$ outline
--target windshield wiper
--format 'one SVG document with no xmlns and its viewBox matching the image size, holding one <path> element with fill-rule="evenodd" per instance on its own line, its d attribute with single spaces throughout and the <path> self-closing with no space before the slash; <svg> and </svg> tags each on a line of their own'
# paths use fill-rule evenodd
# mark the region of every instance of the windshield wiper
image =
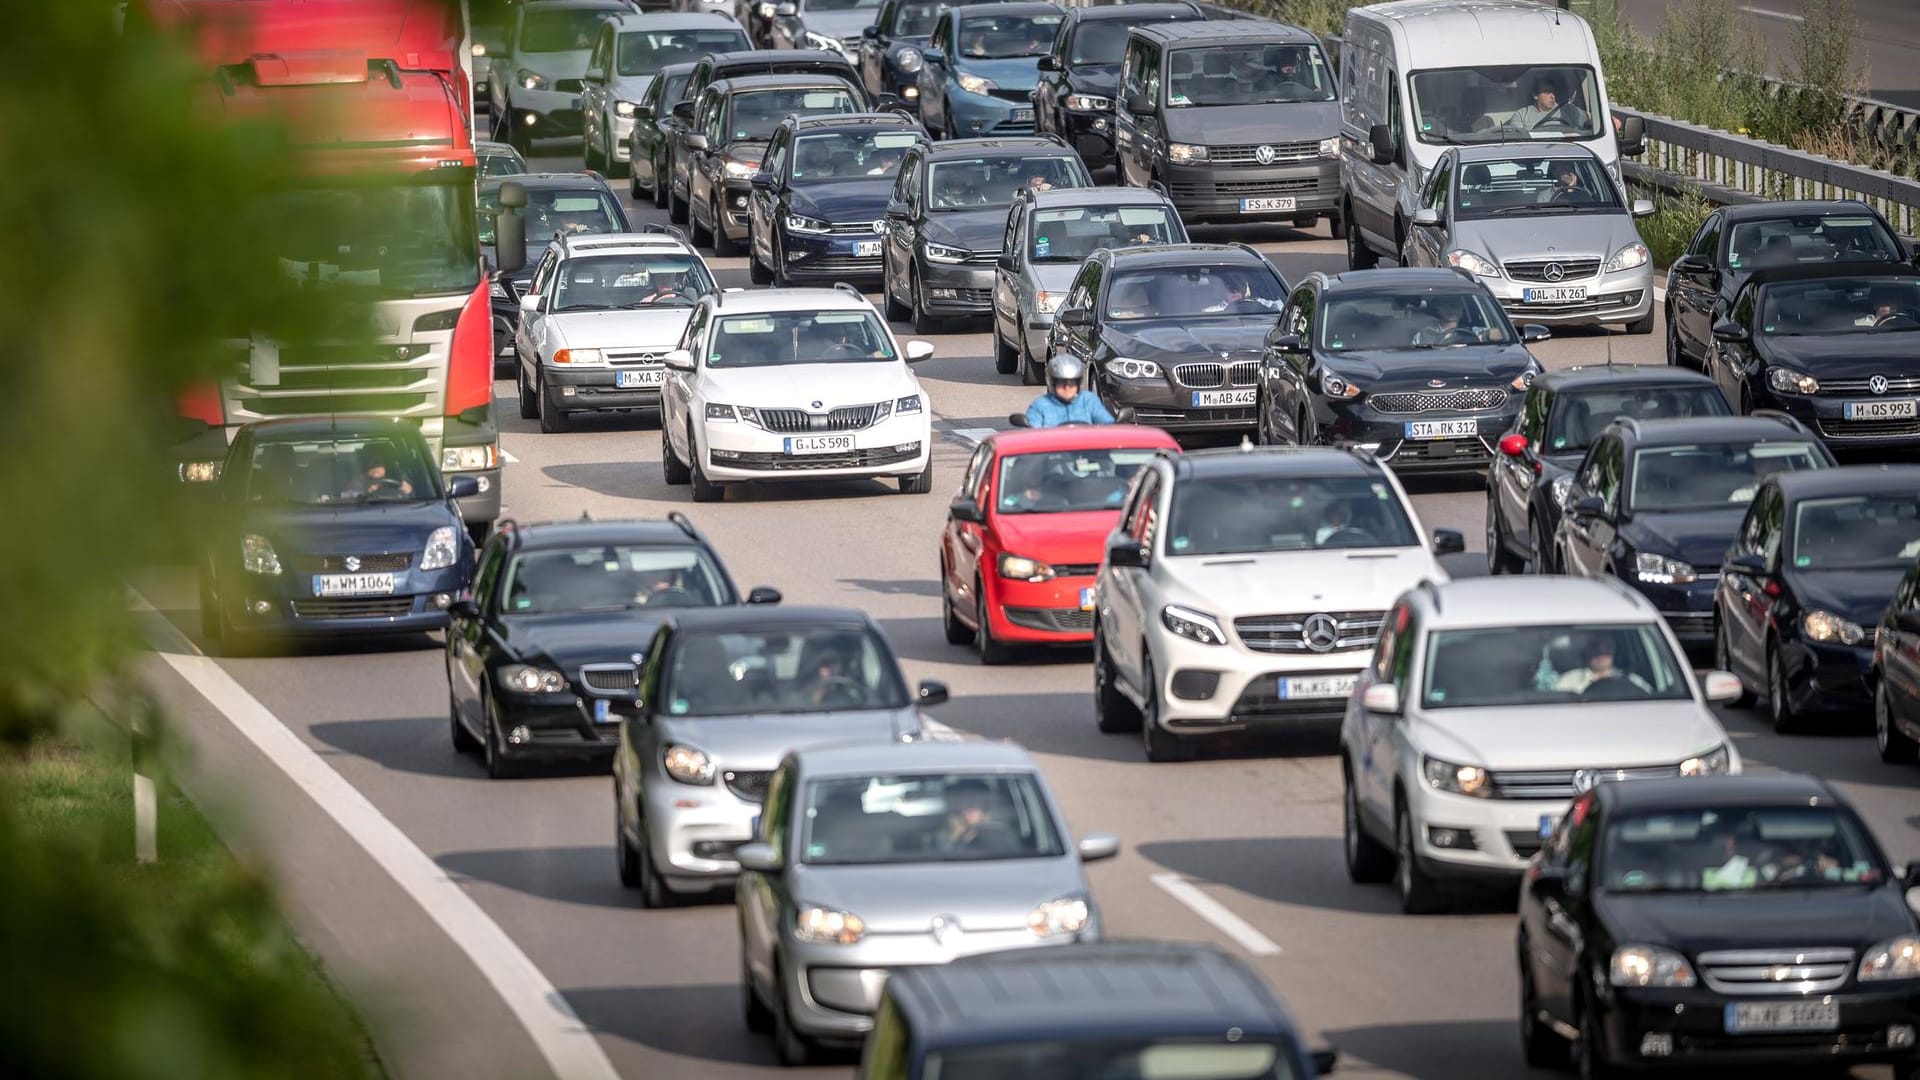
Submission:
<svg viewBox="0 0 1920 1080">
<path fill-rule="evenodd" d="M 1510 214 L 1527 213 L 1579 212 L 1582 207 L 1565 204 L 1541 203 L 1496 208 L 1488 211 L 1489 216 L 1502 216 Z"/>
</svg>

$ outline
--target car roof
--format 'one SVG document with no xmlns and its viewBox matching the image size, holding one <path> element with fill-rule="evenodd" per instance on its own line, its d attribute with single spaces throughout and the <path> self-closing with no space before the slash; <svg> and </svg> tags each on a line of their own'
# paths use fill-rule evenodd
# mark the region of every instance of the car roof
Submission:
<svg viewBox="0 0 1920 1080">
<path fill-rule="evenodd" d="M 1639 594 L 1621 585 L 1617 580 L 1556 575 L 1506 575 L 1455 579 L 1443 584 L 1423 584 L 1417 591 L 1432 613 L 1428 625 L 1443 628 L 1486 626 L 1519 626 L 1558 625 L 1570 621 L 1652 623 L 1659 619 L 1657 611 Z"/>
<path fill-rule="evenodd" d="M 1849 261 L 1767 267 L 1753 271 L 1746 280 L 1749 287 L 1759 288 L 1771 283 L 1861 277 L 1914 277 L 1920 270 L 1910 263 L 1893 263 L 1881 261 Z"/>
<path fill-rule="evenodd" d="M 857 310 L 871 313 L 875 311 L 871 302 L 851 289 L 827 288 L 759 288 L 718 294 L 711 297 L 718 315 L 750 314 L 768 312 L 835 310 Z"/>
<path fill-rule="evenodd" d="M 1724 804 L 1802 806 L 1821 804 L 1832 806 L 1849 804 L 1822 779 L 1803 774 L 1748 774 L 1606 782 L 1595 787 L 1596 795 L 1609 810 L 1651 811 L 1715 806 Z"/>
<path fill-rule="evenodd" d="M 1764 201 L 1751 204 L 1729 206 L 1721 209 L 1723 220 L 1729 223 L 1762 220 L 1772 220 L 1802 216 L 1817 216 L 1835 213 L 1848 214 L 1873 214 L 1872 207 L 1860 200 L 1794 200 L 1790 201 Z"/>
<path fill-rule="evenodd" d="M 633 11 L 631 5 L 621 0 L 541 0 L 537 3 L 519 5 L 525 11 L 553 10 L 601 10 L 619 12 Z"/>
<path fill-rule="evenodd" d="M 1049 136 L 1003 136 L 997 137 L 947 140 L 939 142 L 923 142 L 928 160 L 939 160 L 945 158 L 969 157 L 998 152 L 1044 151 L 1062 156 L 1077 155 L 1063 142 Z"/>
<path fill-rule="evenodd" d="M 1575 390 L 1591 386 L 1718 386 L 1713 378 L 1697 371 L 1664 364 L 1623 364 L 1591 365 L 1548 371 L 1536 377 L 1535 383 L 1555 392 Z"/>
<path fill-rule="evenodd" d="M 690 523 L 684 526 L 677 521 L 660 519 L 575 519 L 524 523 L 510 522 L 501 529 L 513 533 L 515 547 L 524 550 L 604 544 L 704 544 L 704 539 L 694 532 Z"/>
<path fill-rule="evenodd" d="M 790 114 L 783 122 L 793 125 L 797 131 L 814 131 L 822 129 L 855 129 L 865 127 L 885 127 L 917 130 L 919 126 L 910 116 L 897 112 L 872 112 L 868 113 L 809 115 Z"/>
<path fill-rule="evenodd" d="M 1343 292 L 1394 293 L 1409 289 L 1426 290 L 1443 287 L 1460 291 L 1479 291 L 1483 288 L 1476 280 L 1453 268 L 1414 268 L 1392 267 L 1358 271 L 1345 271 L 1326 276 L 1330 291 Z"/>
<path fill-rule="evenodd" d="M 1066 426 L 1037 429 L 1014 429 L 998 432 L 984 440 L 1001 456 L 1009 455 L 1072 450 L 1140 448 L 1179 450 L 1178 443 L 1164 429 L 1130 424 Z"/>
<path fill-rule="evenodd" d="M 1194 4 L 1182 3 L 1114 3 L 1098 6 L 1081 8 L 1077 7 L 1067 8 L 1069 17 L 1081 22 L 1126 19 L 1158 19 L 1173 15 L 1185 15 L 1192 19 L 1203 19 L 1205 13 Z"/>
<path fill-rule="evenodd" d="M 1653 446 L 1692 443 L 1728 443 L 1746 441 L 1775 441 L 1792 440 L 1814 442 L 1819 441 L 1810 431 L 1790 426 L 1785 418 L 1761 415 L 1744 415 L 1642 420 L 1625 425 L 1633 432 L 1635 443 L 1642 446 Z"/>
<path fill-rule="evenodd" d="M 590 253 L 602 254 L 620 252 L 651 251 L 669 250 L 698 255 L 696 251 L 684 237 L 661 231 L 649 232 L 626 232 L 570 235 L 561 234 L 564 255 L 570 257 Z"/>
<path fill-rule="evenodd" d="M 1061 8 L 1055 4 L 1043 2 L 1022 2 L 1018 0 L 999 0 L 1001 1 L 952 6 L 948 10 L 956 22 L 968 17 L 987 14 L 1028 15 L 1062 14 Z"/>
<path fill-rule="evenodd" d="M 476 152 L 483 153 L 507 154 L 511 153 L 517 154 L 516 150 L 508 143 L 488 140 L 479 140 L 474 143 Z"/>
<path fill-rule="evenodd" d="M 1306 446 L 1267 446 L 1194 450 L 1170 458 L 1176 479 L 1201 477 L 1208 478 L 1294 476 L 1305 478 L 1339 476 L 1380 476 L 1384 468 L 1377 460 L 1360 452 L 1328 447 Z"/>
<path fill-rule="evenodd" d="M 717 79 L 708 85 L 708 91 L 723 94 L 735 92 L 777 88 L 851 88 L 842 74 L 830 71 L 740 75 Z"/>
<path fill-rule="evenodd" d="M 1166 46 L 1205 45 L 1247 39 L 1268 43 L 1289 43 L 1296 44 L 1317 43 L 1318 39 L 1311 33 L 1301 28 L 1263 18 L 1244 18 L 1240 19 L 1168 22 L 1135 27 L 1134 32 L 1156 40 Z"/>
<path fill-rule="evenodd" d="M 1233 243 L 1188 243 L 1131 246 L 1117 249 L 1100 249 L 1099 254 L 1108 259 L 1117 267 L 1123 264 L 1129 267 L 1178 266 L 1201 262 L 1215 263 L 1232 260 L 1265 263 L 1265 257 L 1250 247 Z"/>
<path fill-rule="evenodd" d="M 1788 500 L 1823 497 L 1894 492 L 1909 493 L 1920 491 L 1920 464 L 1859 464 L 1828 468 L 1776 473 L 1770 479 L 1777 484 Z"/>
<path fill-rule="evenodd" d="M 487 178 L 481 182 L 481 190 L 496 190 L 501 183 L 512 181 L 530 189 L 550 190 L 576 188 L 591 188 L 599 190 L 609 190 L 604 180 L 597 176 L 582 172 L 532 172 L 523 174 Z"/>
<path fill-rule="evenodd" d="M 729 16 L 718 12 L 680 12 L 663 11 L 625 14 L 611 21 L 620 30 L 672 30 L 718 28 L 739 28 L 739 23 Z"/>
<path fill-rule="evenodd" d="M 1028 751 L 1014 742 L 993 740 L 953 740 L 904 743 L 866 741 L 805 749 L 794 752 L 800 773 L 810 777 L 858 775 L 908 771 L 1025 769 L 1039 772 L 1038 765 Z"/>
<path fill-rule="evenodd" d="M 1058 949 L 1017 949 L 964 958 L 949 964 L 901 969 L 891 977 L 887 990 L 907 1017 L 917 1041 L 935 1047 L 984 1042 L 1005 1043 L 1086 1035 L 1220 1034 L 1234 1030 L 1267 1037 L 1299 1034 L 1272 992 L 1249 967 L 1214 946 L 1195 942 L 1109 942 Z"/>
<path fill-rule="evenodd" d="M 1499 161 L 1517 158 L 1534 159 L 1598 158 L 1589 148 L 1578 143 L 1547 142 L 1514 143 L 1508 142 L 1453 147 L 1461 164 L 1490 161 Z"/>
<path fill-rule="evenodd" d="M 877 629 L 868 615 L 855 608 L 808 605 L 761 605 L 673 609 L 672 620 L 681 631 L 789 630 L 813 627 L 848 629 Z"/>
<path fill-rule="evenodd" d="M 821 50 L 792 50 L 752 49 L 710 53 L 703 59 L 713 59 L 715 71 L 731 68 L 801 63 L 811 63 L 821 66 L 850 67 L 844 57 Z"/>
<path fill-rule="evenodd" d="M 1033 189 L 1024 187 L 1016 194 L 1037 209 L 1091 207 L 1134 206 L 1162 206 L 1168 202 L 1166 197 L 1150 189 L 1118 186 L 1110 187 Z"/>
</svg>

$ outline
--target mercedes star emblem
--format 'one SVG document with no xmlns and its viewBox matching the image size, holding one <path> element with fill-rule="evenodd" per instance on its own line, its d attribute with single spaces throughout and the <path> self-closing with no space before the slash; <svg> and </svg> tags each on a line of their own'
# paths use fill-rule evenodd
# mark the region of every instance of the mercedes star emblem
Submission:
<svg viewBox="0 0 1920 1080">
<path fill-rule="evenodd" d="M 362 564 L 360 559 L 355 556 L 347 556 L 343 561 L 343 565 L 346 570 L 350 572 L 354 572 L 359 570 Z"/>
<path fill-rule="evenodd" d="M 1875 395 L 1885 394 L 1889 388 L 1889 380 L 1883 375 L 1875 374 L 1868 379 L 1868 389 Z"/>
<path fill-rule="evenodd" d="M 1565 275 L 1564 267 L 1559 262 L 1553 262 L 1544 267 L 1543 278 L 1550 282 L 1557 282 L 1563 279 Z"/>
<path fill-rule="evenodd" d="M 1317 613 L 1308 617 L 1303 624 L 1303 634 L 1306 644 L 1312 651 L 1322 653 L 1331 651 L 1339 641 L 1338 623 L 1331 615 L 1324 613 Z"/>
<path fill-rule="evenodd" d="M 1254 152 L 1255 159 L 1259 164 L 1266 165 L 1274 162 L 1276 155 L 1274 148 L 1269 145 L 1259 145 Z"/>
</svg>

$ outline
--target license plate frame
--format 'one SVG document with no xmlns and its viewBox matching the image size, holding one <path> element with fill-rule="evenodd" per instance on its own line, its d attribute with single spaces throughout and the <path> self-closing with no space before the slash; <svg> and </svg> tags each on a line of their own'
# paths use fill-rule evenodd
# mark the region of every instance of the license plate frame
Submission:
<svg viewBox="0 0 1920 1080">
<path fill-rule="evenodd" d="M 313 595 L 317 598 L 334 598 L 380 596 L 394 595 L 397 586 L 395 573 L 351 573 L 347 574 L 321 574 L 312 576 Z"/>
<path fill-rule="evenodd" d="M 783 453 L 788 456 L 799 456 L 850 453 L 855 450 L 853 435 L 833 435 L 791 436 L 784 438 Z"/>
<path fill-rule="evenodd" d="M 1230 390 L 1196 390 L 1191 392 L 1191 403 L 1194 408 L 1215 407 L 1241 407 L 1258 405 L 1257 389 L 1232 389 Z"/>
<path fill-rule="evenodd" d="M 1835 1031 L 1840 1027 L 1840 1008 L 1837 1001 L 1782 1001 L 1778 1002 L 1729 1002 L 1723 1008 L 1723 1027 L 1728 1034 L 1758 1034 Z"/>
<path fill-rule="evenodd" d="M 1403 428 L 1404 438 L 1414 440 L 1441 440 L 1473 437 L 1478 435 L 1478 421 L 1473 419 L 1449 419 L 1443 420 L 1405 421 Z"/>
<path fill-rule="evenodd" d="M 1093 611 L 1096 607 L 1096 586 L 1087 586 L 1080 589 L 1079 600 L 1079 610 L 1084 611 Z"/>
<path fill-rule="evenodd" d="M 1879 399 L 1860 401 L 1847 401 L 1842 403 L 1842 418 L 1847 421 L 1913 419 L 1920 414 L 1920 403 L 1913 399 Z"/>
<path fill-rule="evenodd" d="M 1012 110 L 1011 117 L 1012 122 L 1019 123 L 1033 123 L 1035 120 L 1035 114 L 1033 108 L 1017 108 Z"/>
<path fill-rule="evenodd" d="M 1297 209 L 1297 197 L 1248 197 L 1239 200 L 1239 208 L 1242 213 L 1293 212 Z"/>
<path fill-rule="evenodd" d="M 615 371 L 615 384 L 617 389 L 644 389 L 657 388 L 663 385 L 665 380 L 664 368 L 650 367 Z"/>
<path fill-rule="evenodd" d="M 1329 700 L 1349 697 L 1357 684 L 1358 672 L 1341 675 L 1279 676 L 1276 680 L 1276 696 L 1283 701 L 1316 700 Z"/>
<path fill-rule="evenodd" d="M 1588 299 L 1587 285 L 1570 286 L 1527 287 L 1523 289 L 1522 302 L 1526 304 L 1583 302 Z"/>
<path fill-rule="evenodd" d="M 858 241 L 855 245 L 854 258 L 880 257 L 882 253 L 882 242 L 878 240 Z"/>
</svg>

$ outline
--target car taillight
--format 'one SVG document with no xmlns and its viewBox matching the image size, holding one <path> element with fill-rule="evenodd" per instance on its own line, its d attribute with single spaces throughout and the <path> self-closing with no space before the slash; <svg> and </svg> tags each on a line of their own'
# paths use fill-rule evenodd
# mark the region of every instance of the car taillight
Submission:
<svg viewBox="0 0 1920 1080">
<path fill-rule="evenodd" d="M 487 287 L 483 281 L 468 299 L 455 326 L 449 353 L 444 415 L 455 416 L 472 409 L 486 407 L 491 403 L 493 391 L 493 339 Z"/>
</svg>

